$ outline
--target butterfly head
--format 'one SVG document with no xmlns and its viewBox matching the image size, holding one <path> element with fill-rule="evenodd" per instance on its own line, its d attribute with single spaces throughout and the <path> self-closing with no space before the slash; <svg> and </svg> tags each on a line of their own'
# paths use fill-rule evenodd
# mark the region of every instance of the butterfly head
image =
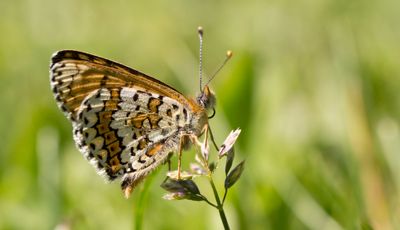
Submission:
<svg viewBox="0 0 400 230">
<path fill-rule="evenodd" d="M 213 92 L 212 93 L 208 86 L 207 84 L 203 89 L 199 96 L 197 98 L 197 103 L 207 110 L 209 109 L 213 110 L 216 102 L 216 98 Z"/>
<path fill-rule="evenodd" d="M 199 72 L 200 88 L 201 92 L 199 96 L 197 98 L 197 103 L 201 106 L 207 110 L 212 110 L 213 114 L 209 117 L 207 118 L 212 118 L 215 114 L 215 108 L 216 99 L 214 93 L 209 89 L 208 85 L 231 57 L 232 57 L 232 51 L 228 50 L 224 61 L 217 70 L 209 79 L 204 86 L 203 88 L 202 85 L 202 55 L 203 45 L 202 47 L 203 41 L 203 31 L 202 27 L 198 27 L 199 43 L 200 43 L 199 54 Z"/>
</svg>

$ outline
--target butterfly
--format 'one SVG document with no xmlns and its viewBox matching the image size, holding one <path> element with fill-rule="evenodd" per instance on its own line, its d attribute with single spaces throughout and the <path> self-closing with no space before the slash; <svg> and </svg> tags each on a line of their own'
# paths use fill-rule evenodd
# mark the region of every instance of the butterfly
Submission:
<svg viewBox="0 0 400 230">
<path fill-rule="evenodd" d="M 208 83 L 203 87 L 199 96 L 195 99 L 189 98 L 170 86 L 145 74 L 113 61 L 83 52 L 71 50 L 61 50 L 52 55 L 50 69 L 50 81 L 53 94 L 59 108 L 72 123 L 73 129 L 73 137 L 77 147 L 82 154 L 96 169 L 99 174 L 111 181 L 121 177 L 121 188 L 125 196 L 129 197 L 134 188 L 155 168 L 168 160 L 170 153 L 178 152 L 178 179 L 181 165 L 180 161 L 182 149 L 208 131 L 208 112 L 214 109 L 215 97 L 208 87 Z"/>
</svg>

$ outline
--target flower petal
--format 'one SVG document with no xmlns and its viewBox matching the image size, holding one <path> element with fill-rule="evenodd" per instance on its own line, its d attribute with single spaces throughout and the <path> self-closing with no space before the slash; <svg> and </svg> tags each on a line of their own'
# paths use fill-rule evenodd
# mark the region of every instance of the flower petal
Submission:
<svg viewBox="0 0 400 230">
<path fill-rule="evenodd" d="M 226 154 L 232 147 L 236 141 L 238 137 L 241 132 L 241 131 L 239 128 L 234 131 L 231 131 L 231 132 L 225 140 L 223 144 L 221 146 L 219 152 L 219 158 L 221 158 L 226 155 Z"/>
<path fill-rule="evenodd" d="M 191 163 L 190 166 L 192 173 L 198 175 L 206 175 L 207 173 L 205 169 L 203 167 L 196 163 Z"/>
</svg>

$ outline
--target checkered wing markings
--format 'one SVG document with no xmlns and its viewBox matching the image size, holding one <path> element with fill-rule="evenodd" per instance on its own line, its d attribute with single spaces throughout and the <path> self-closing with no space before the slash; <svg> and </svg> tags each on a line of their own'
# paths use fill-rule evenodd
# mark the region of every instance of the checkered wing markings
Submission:
<svg viewBox="0 0 400 230">
<path fill-rule="evenodd" d="M 170 152 L 176 151 L 179 143 L 178 126 L 182 126 L 189 121 L 190 115 L 184 118 L 178 117 L 182 113 L 182 109 L 175 100 L 152 93 L 142 92 L 132 88 L 109 89 L 101 88 L 88 95 L 77 113 L 77 120 L 73 122 L 74 130 L 74 138 L 80 150 L 87 159 L 97 168 L 99 173 L 111 180 L 123 175 L 123 189 L 125 184 L 130 186 L 135 185 L 154 168 L 165 160 Z"/>
<path fill-rule="evenodd" d="M 118 63 L 79 51 L 65 50 L 53 54 L 50 70 L 50 80 L 55 99 L 59 107 L 72 122 L 74 131 L 74 139 L 79 149 L 93 165 L 98 168 L 98 172 L 111 180 L 122 176 L 122 188 L 127 192 L 143 179 L 149 172 L 166 159 L 169 153 L 178 150 L 181 135 L 179 130 L 183 127 L 189 128 L 192 112 L 200 113 L 199 108 L 180 93 L 171 87 L 151 77 Z M 137 92 L 143 99 L 136 102 L 134 98 L 129 97 L 129 90 Z"/>
<path fill-rule="evenodd" d="M 100 88 L 118 88 L 126 86 L 131 87 L 135 87 L 152 91 L 162 95 L 171 95 L 183 104 L 188 103 L 182 94 L 171 87 L 155 79 L 140 72 L 115 62 L 89 54 L 77 51 L 70 50 L 58 51 L 53 55 L 50 67 L 50 80 L 53 93 L 59 107 L 69 119 L 74 120 L 82 102 L 91 92 Z"/>
</svg>

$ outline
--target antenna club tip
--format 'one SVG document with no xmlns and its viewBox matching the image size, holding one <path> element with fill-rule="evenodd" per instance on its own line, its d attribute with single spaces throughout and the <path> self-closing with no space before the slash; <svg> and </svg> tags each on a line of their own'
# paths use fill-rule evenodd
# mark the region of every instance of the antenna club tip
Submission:
<svg viewBox="0 0 400 230">
<path fill-rule="evenodd" d="M 229 49 L 226 53 L 227 58 L 231 58 L 233 56 L 233 52 L 230 50 Z"/>
<path fill-rule="evenodd" d="M 203 27 L 202 26 L 198 26 L 197 30 L 200 35 L 203 35 Z"/>
</svg>

